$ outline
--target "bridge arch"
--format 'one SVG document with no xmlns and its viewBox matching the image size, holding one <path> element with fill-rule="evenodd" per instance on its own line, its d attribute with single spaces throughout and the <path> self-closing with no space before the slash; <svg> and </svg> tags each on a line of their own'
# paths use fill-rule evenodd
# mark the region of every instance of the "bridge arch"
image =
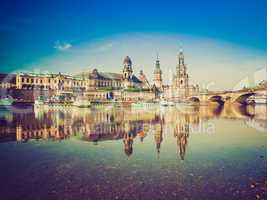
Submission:
<svg viewBox="0 0 267 200">
<path fill-rule="evenodd" d="M 242 104 L 247 104 L 248 102 L 247 103 L 248 97 L 249 99 L 252 95 L 253 96 L 257 94 L 253 92 L 247 92 L 249 93 L 242 94 L 238 96 L 234 99 L 234 103 L 235 102 Z"/>
<path fill-rule="evenodd" d="M 222 96 L 218 95 L 214 95 L 214 96 L 209 97 L 208 101 L 209 99 L 209 102 L 216 102 L 220 104 L 220 105 L 224 104 L 224 98 Z"/>
<path fill-rule="evenodd" d="M 190 102 L 196 103 L 200 103 L 200 99 L 197 97 L 191 97 L 187 100 Z"/>
</svg>

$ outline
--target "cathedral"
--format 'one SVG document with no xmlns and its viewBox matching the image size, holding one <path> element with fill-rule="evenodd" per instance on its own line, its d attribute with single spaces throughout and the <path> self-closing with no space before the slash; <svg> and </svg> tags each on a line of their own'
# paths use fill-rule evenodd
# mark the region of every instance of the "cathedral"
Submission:
<svg viewBox="0 0 267 200">
<path fill-rule="evenodd" d="M 190 96 L 197 95 L 199 92 L 199 86 L 197 85 L 189 85 L 189 76 L 187 72 L 187 67 L 185 63 L 185 59 L 184 55 L 183 50 L 180 50 L 178 57 L 178 64 L 177 64 L 175 73 L 172 78 L 172 82 L 171 85 L 164 85 L 162 81 L 162 71 L 160 67 L 160 62 L 158 58 L 157 56 L 157 58 L 154 71 L 154 75 L 153 82 L 154 80 L 154 85 L 157 89 L 161 93 L 163 97 L 167 99 L 171 99 L 175 101 L 185 100 L 186 98 Z"/>
<path fill-rule="evenodd" d="M 187 72 L 187 68 L 185 64 L 184 55 L 183 51 L 181 49 L 178 58 L 178 63 L 176 67 L 176 73 L 173 77 L 172 86 L 172 94 L 174 99 L 182 99 L 188 96 L 189 94 L 189 76 Z"/>
</svg>

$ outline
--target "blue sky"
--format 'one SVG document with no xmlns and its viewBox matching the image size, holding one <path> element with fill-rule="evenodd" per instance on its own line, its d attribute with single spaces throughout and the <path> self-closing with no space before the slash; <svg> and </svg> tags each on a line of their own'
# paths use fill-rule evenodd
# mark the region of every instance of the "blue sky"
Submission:
<svg viewBox="0 0 267 200">
<path fill-rule="evenodd" d="M 250 50 L 257 53 L 263 57 L 267 54 L 267 1 L 232 1 L 228 0 L 222 1 L 181 1 L 177 0 L 171 1 L 129 1 L 125 0 L 109 1 L 90 0 L 84 1 L 70 1 L 66 0 L 62 1 L 51 0 L 29 1 L 18 1 L 7 0 L 1 1 L 0 16 L 1 14 L 0 33 L 0 63 L 2 72 L 11 72 L 17 70 L 29 69 L 30 67 L 43 64 L 43 60 L 64 57 L 63 53 L 68 54 L 69 49 L 73 51 L 88 44 L 101 43 L 104 41 L 112 42 L 114 38 L 118 39 L 118 36 L 123 36 L 123 41 L 127 43 L 125 39 L 126 35 L 138 34 L 167 36 L 172 35 L 181 35 L 190 38 L 197 38 L 204 41 L 209 40 L 218 41 L 218 44 L 232 44 L 226 46 L 231 50 L 231 45 Z M 126 50 L 130 51 L 121 54 L 121 60 L 131 52 L 131 48 L 135 48 L 135 43 Z M 177 41 L 177 50 L 180 43 L 186 48 L 186 43 L 182 40 Z M 71 67 L 65 67 L 61 65 L 60 71 L 69 71 Z M 105 65 L 103 56 L 97 65 Z M 240 54 L 242 50 L 235 53 Z M 147 42 L 142 39 L 142 43 Z M 155 51 L 160 51 L 160 49 L 155 49 Z M 93 65 L 89 61 L 88 65 Z M 57 66 L 51 66 L 52 69 Z M 163 45 L 165 41 L 161 41 Z M 132 56 L 138 58 L 134 55 L 129 55 Z M 120 66 L 116 69 L 119 70 Z"/>
</svg>

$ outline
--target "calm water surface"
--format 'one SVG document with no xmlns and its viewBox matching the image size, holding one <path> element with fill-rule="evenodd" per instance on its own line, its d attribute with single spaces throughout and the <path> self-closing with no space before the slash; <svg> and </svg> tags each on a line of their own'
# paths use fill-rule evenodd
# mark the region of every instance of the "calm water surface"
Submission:
<svg viewBox="0 0 267 200">
<path fill-rule="evenodd" d="M 179 106 L 170 108 L 134 109 L 127 107 L 106 107 L 88 109 L 68 108 L 63 110 L 47 108 L 43 109 L 33 109 L 18 113 L 5 108 L 0 109 L 0 191 L 1 199 L 146 199 L 267 199 L 267 110 L 266 106 L 247 107 L 227 106 L 223 108 L 214 106 L 192 107 Z"/>
</svg>

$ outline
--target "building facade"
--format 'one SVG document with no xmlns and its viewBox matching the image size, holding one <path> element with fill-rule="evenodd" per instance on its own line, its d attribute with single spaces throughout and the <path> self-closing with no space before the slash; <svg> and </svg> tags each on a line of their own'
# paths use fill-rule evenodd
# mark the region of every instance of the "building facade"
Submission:
<svg viewBox="0 0 267 200">
<path fill-rule="evenodd" d="M 132 62 L 129 56 L 126 56 L 123 62 L 123 66 L 122 73 L 99 72 L 97 69 L 93 69 L 92 71 L 79 73 L 73 76 L 65 75 L 60 73 L 56 74 L 48 74 L 26 73 L 18 73 L 15 78 L 15 83 L 16 89 L 22 90 L 37 91 L 53 91 L 52 95 L 53 94 L 65 94 L 67 93 L 74 96 L 81 94 L 87 97 L 92 100 L 107 100 L 114 99 L 118 100 L 129 99 L 134 99 L 153 98 L 153 94 L 151 96 L 150 85 L 144 73 L 140 72 L 139 77 L 134 76 Z M 145 93 L 140 98 L 140 93 L 144 91 L 145 89 Z"/>
<path fill-rule="evenodd" d="M 124 57 L 121 73 L 100 72 L 96 69 L 80 73 L 73 76 L 65 75 L 60 73 L 56 74 L 18 73 L 12 83 L 18 90 L 29 90 L 52 91 L 52 94 L 69 94 L 75 96 L 82 94 L 93 100 L 149 100 L 164 96 L 164 98 L 171 99 L 177 101 L 181 99 L 185 99 L 190 96 L 196 95 L 199 93 L 199 89 L 198 85 L 190 85 L 189 82 L 189 74 L 188 74 L 183 51 L 181 50 L 178 56 L 178 65 L 177 63 L 175 74 L 170 85 L 164 85 L 163 82 L 162 72 L 158 55 L 157 57 L 153 74 L 153 84 L 151 85 L 143 71 L 141 70 L 137 78 L 133 71 L 133 63 L 129 56 Z M 3 87 L 11 87 L 10 83 L 7 85 L 2 84 Z"/>
<path fill-rule="evenodd" d="M 108 100 L 112 99 L 115 100 L 128 101 L 141 99 L 154 98 L 150 90 L 150 85 L 144 73 L 141 71 L 138 77 L 134 75 L 132 62 L 129 56 L 126 56 L 123 62 L 123 66 L 122 73 L 99 72 L 96 68 L 93 71 L 85 72 L 79 74 L 76 76 L 86 81 L 86 94 L 89 99 L 98 100 Z"/>
<path fill-rule="evenodd" d="M 72 92 L 78 90 L 85 90 L 87 89 L 86 80 L 79 78 L 59 73 L 57 74 L 52 74 L 22 73 L 18 73 L 16 76 L 16 88 L 19 89 L 32 90 L 36 89 L 41 90 L 52 90 L 66 92 Z"/>
</svg>

